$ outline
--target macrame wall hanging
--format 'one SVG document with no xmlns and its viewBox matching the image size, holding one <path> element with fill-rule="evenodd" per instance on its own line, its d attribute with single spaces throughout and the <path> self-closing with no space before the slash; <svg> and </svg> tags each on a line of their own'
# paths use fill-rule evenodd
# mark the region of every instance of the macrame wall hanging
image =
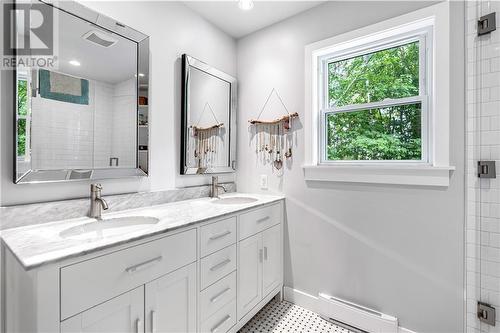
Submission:
<svg viewBox="0 0 500 333">
<path fill-rule="evenodd" d="M 191 148 L 198 168 L 200 170 L 205 170 L 215 165 L 217 160 L 217 153 L 220 149 L 222 144 L 222 133 L 224 124 L 219 122 L 210 104 L 207 102 L 204 106 L 196 125 L 190 126 L 192 140 L 193 144 Z M 205 127 L 200 127 L 199 125 L 206 110 L 210 111 L 216 124 Z"/>
<path fill-rule="evenodd" d="M 273 88 L 267 98 L 257 118 L 249 120 L 250 125 L 253 129 L 256 152 L 259 160 L 265 164 L 269 162 L 275 170 L 279 171 L 283 169 L 284 161 L 292 158 L 293 153 L 294 131 L 294 119 L 298 117 L 298 113 L 290 113 L 287 108 L 278 92 Z M 271 120 L 262 120 L 261 117 L 266 109 L 273 94 L 277 97 L 286 114 L 279 118 Z"/>
</svg>

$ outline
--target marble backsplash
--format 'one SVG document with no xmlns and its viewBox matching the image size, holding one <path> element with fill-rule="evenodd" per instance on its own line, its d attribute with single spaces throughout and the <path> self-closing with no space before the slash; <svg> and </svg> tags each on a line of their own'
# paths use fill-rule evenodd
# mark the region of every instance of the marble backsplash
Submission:
<svg viewBox="0 0 500 333">
<path fill-rule="evenodd" d="M 0 230 L 8 229 L 22 226 L 45 223 L 67 219 L 82 217 L 88 215 L 89 205 L 89 198 L 69 200 L 4 207 L 0 207 Z M 179 201 L 204 197 L 209 196 L 210 189 L 210 185 L 205 185 L 162 191 L 133 193 L 116 195 L 102 196 L 108 203 L 109 209 L 105 212 L 113 212 Z M 235 192 L 236 188 L 235 183 L 224 183 L 227 192 Z"/>
</svg>

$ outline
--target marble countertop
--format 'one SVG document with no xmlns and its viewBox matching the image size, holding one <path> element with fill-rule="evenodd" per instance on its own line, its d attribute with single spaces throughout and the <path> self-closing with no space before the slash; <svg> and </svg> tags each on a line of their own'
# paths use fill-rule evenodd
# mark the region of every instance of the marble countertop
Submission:
<svg viewBox="0 0 500 333">
<path fill-rule="evenodd" d="M 74 227 L 86 225 L 90 223 L 107 223 L 107 221 L 98 221 L 87 217 L 70 219 L 66 220 L 10 229 L 1 232 L 1 237 L 4 243 L 12 252 L 25 269 L 29 270 L 43 265 L 86 254 L 171 231 L 215 218 L 218 218 L 244 210 L 283 200 L 284 196 L 255 194 L 234 193 L 221 196 L 222 198 L 243 196 L 257 198 L 255 202 L 240 204 L 213 204 L 218 199 L 206 198 L 194 199 L 122 211 L 114 213 L 103 214 L 103 219 L 107 219 L 134 216 L 154 217 L 160 220 L 157 224 L 145 225 L 129 230 L 125 233 L 109 236 L 103 236 L 96 232 L 85 237 L 62 237 L 60 233 Z"/>
</svg>

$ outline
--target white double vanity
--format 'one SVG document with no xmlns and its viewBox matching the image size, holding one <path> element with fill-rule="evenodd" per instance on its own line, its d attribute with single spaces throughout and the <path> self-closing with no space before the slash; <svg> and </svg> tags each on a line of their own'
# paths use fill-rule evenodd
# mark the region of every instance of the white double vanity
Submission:
<svg viewBox="0 0 500 333">
<path fill-rule="evenodd" d="M 8 229 L 2 225 L 2 319 L 1 332 L 52 333 L 86 332 L 99 333 L 207 332 L 214 333 L 236 332 L 283 288 L 283 198 L 278 196 L 230 194 L 218 199 L 219 192 L 227 190 L 213 176 L 209 199 L 207 186 L 194 196 L 180 195 L 191 199 L 172 203 L 168 194 L 156 192 L 136 194 L 133 209 L 122 210 L 128 203 L 115 198 L 109 206 L 114 212 L 101 216 L 101 210 L 108 210 L 108 203 L 101 196 L 101 184 L 91 184 L 90 209 L 73 213 L 73 219 L 64 219 L 74 206 L 54 210 L 54 222 L 46 223 L 33 214 L 21 227 Z M 150 146 L 149 127 L 154 105 L 150 105 L 150 41 L 149 36 L 73 1 L 34 1 L 32 5 L 44 12 L 58 14 L 58 31 L 65 31 L 59 43 L 58 71 L 48 68 L 16 67 L 14 94 L 17 106 L 12 110 L 18 126 L 13 139 L 14 149 L 19 155 L 15 162 L 14 183 L 36 185 L 45 182 L 55 182 L 53 189 L 66 193 L 57 183 L 145 177 L 149 175 Z M 226 174 L 236 172 L 236 78 L 184 53 L 180 62 L 182 99 L 180 131 L 180 175 Z M 6 224 L 14 224 L 26 212 L 18 207 L 20 213 L 11 215 Z M 24 30 L 13 24 L 18 41 L 24 38 Z M 55 206 L 39 208 L 46 212 Z M 169 42 L 157 39 L 156 44 Z M 31 130 L 29 140 L 25 134 Z"/>
<path fill-rule="evenodd" d="M 275 296 L 281 295 L 283 284 L 283 198 L 276 196 L 253 195 L 251 199 L 238 194 L 231 194 L 220 199 L 202 198 L 107 214 L 102 221 L 82 218 L 6 230 L 2 235 L 4 251 L 4 265 L 5 326 L 6 332 L 119 332 L 123 333 L 164 332 L 208 332 L 215 333 L 236 332 Z"/>
</svg>

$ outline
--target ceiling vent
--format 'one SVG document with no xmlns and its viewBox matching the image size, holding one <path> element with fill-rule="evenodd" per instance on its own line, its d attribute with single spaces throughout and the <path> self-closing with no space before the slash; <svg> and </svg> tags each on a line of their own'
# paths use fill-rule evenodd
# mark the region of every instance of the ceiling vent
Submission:
<svg viewBox="0 0 500 333">
<path fill-rule="evenodd" d="M 98 45 L 102 47 L 109 47 L 113 45 L 117 42 L 117 40 L 106 34 L 102 32 L 94 30 L 92 30 L 83 35 L 82 38 L 90 42 Z"/>
</svg>

